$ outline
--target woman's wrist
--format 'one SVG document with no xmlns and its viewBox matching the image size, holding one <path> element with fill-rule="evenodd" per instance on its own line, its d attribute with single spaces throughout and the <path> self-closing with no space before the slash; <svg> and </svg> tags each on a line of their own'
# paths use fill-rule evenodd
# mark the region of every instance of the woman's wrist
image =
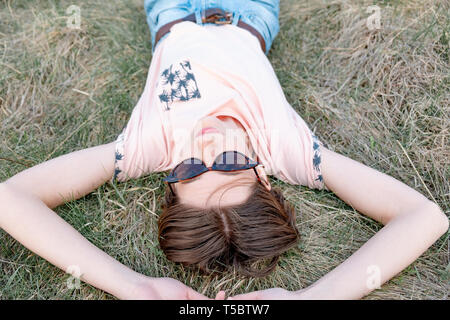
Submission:
<svg viewBox="0 0 450 320">
<path fill-rule="evenodd" d="M 295 296 L 297 296 L 297 299 L 302 300 L 310 300 L 315 298 L 310 297 L 309 288 L 308 286 L 307 288 L 299 289 L 301 290 L 294 291 Z"/>
<path fill-rule="evenodd" d="M 317 282 L 313 284 L 308 287 L 298 290 L 294 292 L 296 296 L 297 296 L 299 300 L 316 300 L 327 299 L 325 294 L 324 294 L 320 292 L 321 288 L 317 286 Z"/>
<path fill-rule="evenodd" d="M 154 278 L 145 276 L 136 272 L 136 275 L 128 281 L 128 283 L 120 289 L 118 293 L 113 295 L 122 300 L 146 300 L 157 299 L 157 288 L 154 284 Z"/>
<path fill-rule="evenodd" d="M 111 294 L 117 298 L 123 300 L 134 299 L 138 299 L 139 294 L 144 286 L 149 286 L 151 281 L 150 278 L 143 275 L 134 271 L 126 266 L 122 266 L 121 270 L 115 276 L 111 278 L 111 281 L 104 290 Z"/>
</svg>

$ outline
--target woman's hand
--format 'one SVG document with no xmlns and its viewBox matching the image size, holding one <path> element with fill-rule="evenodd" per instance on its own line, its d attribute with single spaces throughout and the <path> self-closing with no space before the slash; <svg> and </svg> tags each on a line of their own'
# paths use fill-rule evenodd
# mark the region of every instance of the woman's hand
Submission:
<svg viewBox="0 0 450 320">
<path fill-rule="evenodd" d="M 177 280 L 169 277 L 159 278 L 144 277 L 136 283 L 135 288 L 122 298 L 126 299 L 141 300 L 209 300 L 209 298 L 201 294 Z"/>
<path fill-rule="evenodd" d="M 265 289 L 267 290 L 255 291 L 250 293 L 242 294 L 230 297 L 226 300 L 300 300 L 304 299 L 303 292 L 304 294 L 305 289 L 299 290 L 294 292 L 290 291 L 280 288 Z"/>
</svg>

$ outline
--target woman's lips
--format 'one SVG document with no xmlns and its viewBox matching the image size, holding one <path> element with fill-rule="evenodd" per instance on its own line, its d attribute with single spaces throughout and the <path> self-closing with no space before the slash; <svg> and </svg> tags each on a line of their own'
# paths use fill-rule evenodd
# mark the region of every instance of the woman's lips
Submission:
<svg viewBox="0 0 450 320">
<path fill-rule="evenodd" d="M 213 127 L 205 127 L 207 128 L 203 128 L 197 135 L 197 137 L 208 133 L 219 133 L 219 130 Z"/>
</svg>

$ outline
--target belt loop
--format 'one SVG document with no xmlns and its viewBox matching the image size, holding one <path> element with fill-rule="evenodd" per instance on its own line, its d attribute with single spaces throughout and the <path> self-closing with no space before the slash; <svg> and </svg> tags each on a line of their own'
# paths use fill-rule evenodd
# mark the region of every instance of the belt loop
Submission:
<svg viewBox="0 0 450 320">
<path fill-rule="evenodd" d="M 204 15 L 204 11 L 201 9 L 197 9 L 195 12 L 196 23 L 200 25 L 203 25 L 202 18 L 202 12 Z"/>
<path fill-rule="evenodd" d="M 202 13 L 204 9 L 204 5 L 203 0 L 193 0 L 194 8 L 196 8 L 195 11 L 195 15 L 196 23 L 200 25 L 203 25 L 202 18 Z"/>
<path fill-rule="evenodd" d="M 236 26 L 238 23 L 240 19 L 241 15 L 240 13 L 235 11 L 233 14 L 232 23 L 232 25 Z"/>
</svg>

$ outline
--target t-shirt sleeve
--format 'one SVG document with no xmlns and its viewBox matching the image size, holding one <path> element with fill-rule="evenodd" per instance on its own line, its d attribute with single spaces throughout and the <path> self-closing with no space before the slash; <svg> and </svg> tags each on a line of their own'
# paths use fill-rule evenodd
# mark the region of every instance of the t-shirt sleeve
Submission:
<svg viewBox="0 0 450 320">
<path fill-rule="evenodd" d="M 152 172 L 159 171 L 163 168 L 167 161 L 167 150 L 159 113 L 158 108 L 154 106 L 156 105 L 155 97 L 152 93 L 157 83 L 157 69 L 156 64 L 152 62 L 148 75 L 146 84 L 143 92 L 138 102 L 134 108 L 127 124 L 116 140 L 115 157 L 115 169 L 113 179 L 121 182 L 133 178 L 138 178 Z"/>
<path fill-rule="evenodd" d="M 167 150 L 165 147 L 161 126 L 156 121 L 152 121 L 155 117 L 147 115 L 140 109 L 140 103 L 137 104 L 126 126 L 116 140 L 115 151 L 115 167 L 113 179 L 122 182 L 131 179 L 135 179 L 148 174 L 152 172 L 161 171 L 167 159 Z"/>
<path fill-rule="evenodd" d="M 307 186 L 312 189 L 329 190 L 324 183 L 321 169 L 322 163 L 322 158 L 321 151 L 324 145 L 320 140 L 309 128 L 303 119 L 292 109 L 291 116 L 292 121 L 284 126 L 279 136 L 279 141 L 273 155 L 274 159 L 275 169 L 274 175 L 286 182 L 295 185 L 302 185 Z"/>
</svg>

